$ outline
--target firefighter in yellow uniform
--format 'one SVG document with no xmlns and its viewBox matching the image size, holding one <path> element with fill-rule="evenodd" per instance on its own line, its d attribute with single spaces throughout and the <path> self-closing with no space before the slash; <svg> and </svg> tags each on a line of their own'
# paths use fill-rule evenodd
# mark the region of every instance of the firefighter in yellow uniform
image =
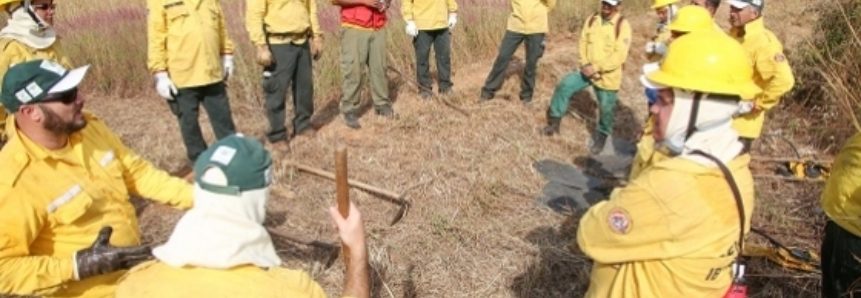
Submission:
<svg viewBox="0 0 861 298">
<path fill-rule="evenodd" d="M 321 288 L 306 272 L 284 268 L 267 231 L 263 225 L 271 180 L 272 157 L 258 140 L 240 135 L 233 135 L 217 141 L 195 163 L 194 207 L 183 215 L 166 243 L 153 249 L 153 255 L 158 259 L 133 268 L 118 284 L 115 298 L 181 298 L 188 297 L 229 298 L 240 297 L 273 298 L 289 297 L 322 298 L 327 297 Z M 350 251 L 346 285 L 343 296 L 365 298 L 369 297 L 368 263 L 363 224 L 359 210 L 352 204 L 346 220 L 334 209 L 329 210 L 341 234 L 343 242 Z"/>
<path fill-rule="evenodd" d="M 666 52 L 668 43 L 671 37 L 671 33 L 668 27 L 669 25 L 675 18 L 679 9 L 675 3 L 679 2 L 681 0 L 655 0 L 651 8 L 655 11 L 658 17 L 658 26 L 656 30 L 656 33 L 645 46 L 645 51 L 649 62 L 659 62 Z"/>
<path fill-rule="evenodd" d="M 713 26 L 714 20 L 705 8 L 692 5 L 688 5 L 679 9 L 677 16 L 670 24 L 666 30 L 671 33 L 670 41 L 691 32 L 714 31 Z M 655 150 L 655 143 L 652 136 L 653 122 L 653 117 L 650 113 L 637 144 L 637 150 L 632 162 L 631 170 L 627 180 L 633 180 L 647 167 L 671 157 L 665 152 Z M 643 67 L 646 68 L 658 68 L 656 63 Z M 654 103 L 650 100 L 649 107 Z M 657 100 L 657 91 L 655 91 L 655 97 Z M 723 33 L 723 31 L 715 31 L 716 32 Z"/>
<path fill-rule="evenodd" d="M 266 98 L 265 105 L 270 126 L 267 137 L 270 142 L 284 150 L 290 138 L 285 124 L 287 91 L 291 86 L 294 111 L 292 135 L 309 135 L 315 131 L 310 122 L 314 111 L 314 90 L 312 60 L 317 60 L 322 53 L 323 43 L 323 35 L 319 25 L 316 2 L 312 0 L 293 1 L 289 0 L 251 0 L 247 2 L 246 29 L 252 42 L 257 49 L 257 63 L 264 67 L 262 87 Z"/>
<path fill-rule="evenodd" d="M 85 67 L 69 71 L 58 63 L 48 60 L 33 60 L 12 66 L 4 76 L 0 98 L 7 109 L 13 113 L 8 124 L 10 140 L 0 153 L 0 175 L 0 293 L 30 296 L 61 297 L 113 297 L 116 282 L 127 268 L 152 257 L 149 248 L 141 245 L 141 237 L 134 207 L 129 200 L 131 194 L 181 208 L 189 208 L 192 204 L 192 187 L 184 180 L 170 176 L 125 147 L 119 138 L 98 118 L 83 109 L 85 100 L 77 88 L 89 68 Z"/>
<path fill-rule="evenodd" d="M 457 0 L 406 0 L 401 3 L 402 7 L 401 12 L 406 24 L 406 33 L 413 38 L 412 42 L 415 50 L 416 60 L 416 71 L 417 81 L 420 86 L 420 95 L 422 99 L 429 99 L 433 96 L 432 80 L 430 75 L 429 58 L 431 47 L 433 47 L 436 56 L 439 85 L 438 92 L 443 95 L 452 93 L 450 48 L 451 40 L 451 30 L 457 24 Z"/>
<path fill-rule="evenodd" d="M 0 8 L 7 12 L 7 25 L 0 32 L 0 80 L 11 65 L 26 61 L 38 59 L 48 59 L 60 62 L 65 68 L 72 68 L 70 60 L 62 52 L 60 38 L 52 27 L 54 23 L 55 5 L 52 0 L 0 0 Z M 0 104 L 0 149 L 6 139 L 6 128 L 7 110 Z"/>
<path fill-rule="evenodd" d="M 854 294 L 861 294 L 861 290 L 856 285 L 856 281 L 861 279 L 861 262 L 857 259 L 861 254 L 861 221 L 858 216 L 861 212 L 861 177 L 858 173 L 861 169 L 861 133 L 855 133 L 847 142 L 834 160 L 830 176 L 827 181 L 821 197 L 821 205 L 827 216 L 827 221 L 824 231 L 824 238 L 821 245 L 822 297 L 827 298 L 850 297 Z"/>
<path fill-rule="evenodd" d="M 513 55 L 521 43 L 525 43 L 525 65 L 522 77 L 519 98 L 524 105 L 531 105 L 534 92 L 538 61 L 543 55 L 545 48 L 545 36 L 549 29 L 549 15 L 556 6 L 557 0 L 509 0 L 511 12 L 507 22 L 506 31 L 498 49 L 497 56 L 481 90 L 480 102 L 485 102 L 493 99 L 496 93 L 504 83 L 506 70 Z"/>
<path fill-rule="evenodd" d="M 739 101 L 755 96 L 760 90 L 752 80 L 753 70 L 742 47 L 725 34 L 710 31 L 690 33 L 673 41 L 659 70 L 649 73 L 640 79 L 644 86 L 659 89 L 659 100 L 649 109 L 655 118 L 654 140 L 673 153 L 673 158 L 655 164 L 623 188 L 617 188 L 608 199 L 592 206 L 580 220 L 577 235 L 579 249 L 594 261 L 588 290 L 584 297 L 590 298 L 655 297 L 680 297 L 721 298 L 727 292 L 732 281 L 731 267 L 738 255 L 739 235 L 747 232 L 754 207 L 754 182 L 749 168 L 750 156 L 741 152 L 743 147 L 730 123 Z M 743 209 L 737 206 L 729 178 L 736 183 Z M 723 176 L 721 165 L 725 166 L 730 175 Z M 744 230 L 739 226 L 744 221 Z"/>
<path fill-rule="evenodd" d="M 730 0 L 730 22 L 733 26 L 729 34 L 743 45 L 755 67 L 754 79 L 763 91 L 752 100 L 740 103 L 738 114 L 734 123 L 734 128 L 738 131 L 745 146 L 745 150 L 749 151 L 753 141 L 760 136 L 766 116 L 766 112 L 778 104 L 781 96 L 793 88 L 795 81 L 791 68 L 783 52 L 783 45 L 771 31 L 765 28 L 762 12 L 764 8 L 764 0 Z"/>
<path fill-rule="evenodd" d="M 227 34 L 222 8 L 218 0 L 147 0 L 148 20 L 147 34 L 148 50 L 147 67 L 154 74 L 156 92 L 166 100 L 171 111 L 177 117 L 182 138 L 185 145 L 187 158 L 192 162 L 207 148 L 199 123 L 199 108 L 201 104 L 205 108 L 217 140 L 235 133 L 235 127 L 224 82 L 233 74 L 234 68 L 233 55 L 234 46 Z"/>
<path fill-rule="evenodd" d="M 558 134 L 562 118 L 565 114 L 570 104 L 570 99 L 572 95 L 590 86 L 594 87 L 599 107 L 599 122 L 590 149 L 591 154 L 598 154 L 603 150 L 607 137 L 612 133 L 614 121 L 614 112 L 619 90 L 622 84 L 623 66 L 627 59 L 631 40 L 631 27 L 621 14 L 621 0 L 601 0 L 601 11 L 586 19 L 584 23 L 579 43 L 579 55 L 580 71 L 569 73 L 556 85 L 547 114 L 548 125 L 542 131 L 544 135 Z"/>
</svg>

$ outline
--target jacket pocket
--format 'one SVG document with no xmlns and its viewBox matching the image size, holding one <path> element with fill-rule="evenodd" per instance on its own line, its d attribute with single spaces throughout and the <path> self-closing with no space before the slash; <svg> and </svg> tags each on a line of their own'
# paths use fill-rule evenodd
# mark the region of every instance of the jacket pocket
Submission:
<svg viewBox="0 0 861 298">
<path fill-rule="evenodd" d="M 70 225 L 84 216 L 90 208 L 93 202 L 91 198 L 81 189 L 80 185 L 75 185 L 51 203 L 47 208 L 51 222 L 56 225 Z"/>
<path fill-rule="evenodd" d="M 165 5 L 165 16 L 168 21 L 173 21 L 181 17 L 188 17 L 189 13 L 188 9 L 184 3 L 180 2 L 173 3 L 169 3 Z"/>
</svg>

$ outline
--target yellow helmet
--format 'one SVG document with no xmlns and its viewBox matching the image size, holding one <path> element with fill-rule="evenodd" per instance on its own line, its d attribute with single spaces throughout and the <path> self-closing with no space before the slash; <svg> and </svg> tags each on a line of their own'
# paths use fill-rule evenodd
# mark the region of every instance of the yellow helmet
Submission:
<svg viewBox="0 0 861 298">
<path fill-rule="evenodd" d="M 19 3 L 24 1 L 22 0 L 0 0 L 0 10 L 1 8 L 4 12 L 9 10 L 9 9 L 13 3 Z"/>
<path fill-rule="evenodd" d="M 754 68 L 746 52 L 738 42 L 725 34 L 710 30 L 700 32 L 693 32 L 678 38 L 671 43 L 659 69 L 646 75 L 647 80 L 664 86 L 707 93 L 730 95 L 737 95 L 746 100 L 753 99 L 762 90 L 753 82 Z"/>
<path fill-rule="evenodd" d="M 651 7 L 652 9 L 656 9 L 679 2 L 681 0 L 654 0 L 653 4 Z"/>
<path fill-rule="evenodd" d="M 663 7 L 674 3 L 679 2 L 679 0 L 655 0 L 655 2 L 652 2 L 652 9 L 655 9 Z"/>
<path fill-rule="evenodd" d="M 679 9 L 674 20 L 669 24 L 668 29 L 673 31 L 686 32 L 690 32 L 714 30 L 714 20 L 710 13 L 705 8 L 694 5 L 688 5 Z"/>
</svg>

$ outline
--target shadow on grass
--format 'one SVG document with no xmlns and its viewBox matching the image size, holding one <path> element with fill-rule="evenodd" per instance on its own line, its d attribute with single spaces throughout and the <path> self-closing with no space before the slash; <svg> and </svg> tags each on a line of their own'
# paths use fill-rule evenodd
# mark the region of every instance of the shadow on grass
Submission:
<svg viewBox="0 0 861 298">
<path fill-rule="evenodd" d="M 509 287 L 516 296 L 522 298 L 543 297 L 547 298 L 562 297 L 582 297 L 588 288 L 591 263 L 582 253 L 572 253 L 569 247 L 575 244 L 578 216 L 570 216 L 557 228 L 546 226 L 537 228 L 529 233 L 524 239 L 538 247 L 539 251 L 535 257 L 535 261 L 522 273 L 514 278 Z"/>
</svg>

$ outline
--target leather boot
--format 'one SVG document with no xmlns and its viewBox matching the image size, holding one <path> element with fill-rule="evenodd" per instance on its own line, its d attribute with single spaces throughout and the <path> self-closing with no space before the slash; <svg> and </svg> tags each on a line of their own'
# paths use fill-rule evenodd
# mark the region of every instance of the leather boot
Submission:
<svg viewBox="0 0 861 298">
<path fill-rule="evenodd" d="M 552 117 L 548 116 L 548 122 L 547 126 L 543 128 L 542 133 L 542 134 L 546 136 L 550 136 L 555 134 L 559 134 L 561 121 L 561 118 Z"/>
<path fill-rule="evenodd" d="M 605 146 L 607 135 L 603 134 L 604 133 L 597 132 L 595 136 L 593 138 L 593 142 L 591 147 L 590 148 L 590 153 L 593 155 L 599 155 L 603 150 Z"/>
</svg>

